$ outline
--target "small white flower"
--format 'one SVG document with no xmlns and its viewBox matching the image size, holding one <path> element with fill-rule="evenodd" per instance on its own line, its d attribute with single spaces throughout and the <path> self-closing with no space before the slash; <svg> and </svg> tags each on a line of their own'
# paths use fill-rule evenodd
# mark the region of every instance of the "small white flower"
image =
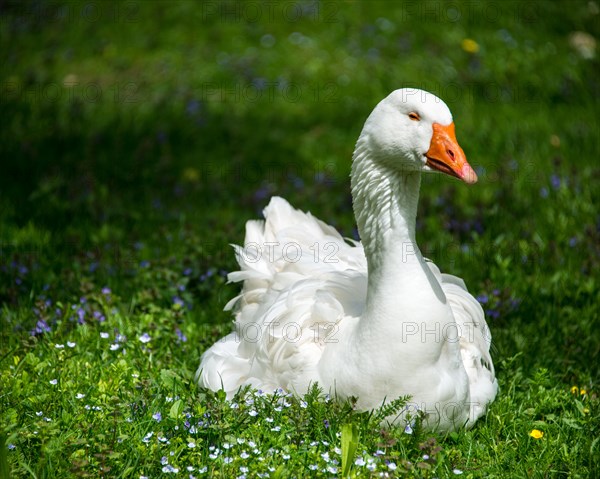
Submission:
<svg viewBox="0 0 600 479">
<path fill-rule="evenodd" d="M 355 465 L 360 466 L 364 466 L 366 463 L 362 457 L 361 457 L 357 459 L 356 458 Z"/>
<path fill-rule="evenodd" d="M 282 429 L 281 428 L 280 426 L 276 426 L 272 428 L 271 427 L 271 431 L 278 432 Z"/>
<path fill-rule="evenodd" d="M 64 349 L 64 344 L 55 344 L 55 348 L 58 349 Z"/>
<path fill-rule="evenodd" d="M 187 471 L 192 472 L 196 469 L 192 466 L 187 466 Z"/>
<path fill-rule="evenodd" d="M 113 351 L 117 350 L 121 347 L 120 346 L 118 343 L 114 343 L 110 345 L 110 350 Z"/>
<path fill-rule="evenodd" d="M 341 455 L 341 451 L 342 452 L 340 448 L 336 447 L 335 446 L 334 451 L 335 453 L 339 455 Z"/>
<path fill-rule="evenodd" d="M 266 420 L 264 421 L 271 423 L 273 422 L 273 418 L 268 417 L 264 419 Z"/>
<path fill-rule="evenodd" d="M 246 467 L 242 466 L 239 468 L 240 472 L 245 473 L 249 472 L 249 469 Z"/>
<path fill-rule="evenodd" d="M 300 407 L 303 408 L 307 408 L 308 405 L 306 401 L 302 400 L 300 403 Z"/>
<path fill-rule="evenodd" d="M 230 443 L 226 442 L 223 444 L 223 448 L 227 450 L 231 448 L 232 447 Z"/>
<path fill-rule="evenodd" d="M 74 342 L 69 341 L 68 340 L 67 345 L 70 348 L 74 348 L 76 345 L 76 343 Z"/>
<path fill-rule="evenodd" d="M 463 473 L 463 471 L 459 469 L 456 468 L 452 470 L 453 474 L 458 475 L 464 474 Z"/>
<path fill-rule="evenodd" d="M 202 474 L 203 473 L 207 472 L 207 466 L 202 467 L 201 470 L 200 468 L 198 472 Z"/>
<path fill-rule="evenodd" d="M 327 468 L 327 472 L 328 471 L 333 474 L 336 474 L 338 469 L 337 468 L 337 467 L 332 466 L 328 466 Z"/>
<path fill-rule="evenodd" d="M 321 454 L 322 459 L 326 462 L 329 462 L 330 460 L 329 453 L 327 452 Z"/>
<path fill-rule="evenodd" d="M 51 422 L 52 420 L 51 418 L 45 417 L 44 416 L 44 420 L 47 422 Z"/>
<path fill-rule="evenodd" d="M 290 459 L 290 455 L 289 454 L 286 454 L 282 455 L 282 457 L 284 460 L 288 460 Z"/>
<path fill-rule="evenodd" d="M 228 464 L 234 461 L 233 460 L 231 457 L 225 457 L 223 460 L 225 464 Z"/>
<path fill-rule="evenodd" d="M 258 412 L 255 410 L 251 410 L 247 413 L 251 416 L 254 417 L 258 415 Z"/>
<path fill-rule="evenodd" d="M 192 441 L 190 441 L 190 443 L 189 441 L 187 445 L 188 447 L 189 448 L 194 448 L 196 447 L 196 443 Z"/>
<path fill-rule="evenodd" d="M 105 339 L 109 338 L 109 333 L 105 332 L 101 332 L 100 335 L 101 338 Z"/>
<path fill-rule="evenodd" d="M 35 413 L 37 417 L 38 416 L 42 416 L 43 414 L 43 412 L 41 411 L 39 411 Z"/>
<path fill-rule="evenodd" d="M 144 333 L 138 338 L 140 342 L 144 343 L 148 343 L 152 339 L 148 333 Z"/>
<path fill-rule="evenodd" d="M 312 464 L 308 466 L 309 469 L 315 471 L 313 470 L 317 470 L 318 466 L 316 464 Z"/>
<path fill-rule="evenodd" d="M 248 441 L 248 446 L 254 448 L 256 447 L 256 443 L 253 441 Z"/>
<path fill-rule="evenodd" d="M 81 393 L 77 393 L 76 398 L 77 399 L 81 399 L 85 397 L 85 394 Z"/>
<path fill-rule="evenodd" d="M 58 380 L 57 379 L 53 379 L 48 382 L 52 385 L 56 385 L 58 382 Z"/>
<path fill-rule="evenodd" d="M 147 443 L 149 442 L 151 437 L 152 437 L 154 433 L 152 432 L 150 432 L 146 434 L 142 440 L 142 442 Z"/>
<path fill-rule="evenodd" d="M 240 445 L 245 443 L 247 441 L 243 438 L 237 438 L 236 441 Z"/>
<path fill-rule="evenodd" d="M 407 434 L 412 434 L 413 432 L 413 430 L 410 424 L 407 424 L 405 428 L 405 431 L 403 431 Z"/>
<path fill-rule="evenodd" d="M 242 459 L 246 459 L 251 456 L 245 451 L 242 451 L 240 454 L 240 456 Z"/>
<path fill-rule="evenodd" d="M 392 471 L 397 469 L 397 465 L 393 462 L 389 462 L 391 463 L 387 463 L 389 464 L 387 465 L 390 470 L 392 470 Z"/>
</svg>

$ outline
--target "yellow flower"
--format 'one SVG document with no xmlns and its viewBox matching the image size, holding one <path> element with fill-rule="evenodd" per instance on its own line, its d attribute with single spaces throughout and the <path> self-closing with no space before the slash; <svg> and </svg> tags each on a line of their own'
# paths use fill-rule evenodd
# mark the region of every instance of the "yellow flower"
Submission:
<svg viewBox="0 0 600 479">
<path fill-rule="evenodd" d="M 577 394 L 579 392 L 579 388 L 577 386 L 573 386 L 570 391 L 571 391 L 572 394 Z"/>
<path fill-rule="evenodd" d="M 583 408 L 583 413 L 585 414 L 589 414 L 590 410 L 589 412 L 589 408 Z"/>
<path fill-rule="evenodd" d="M 467 52 L 473 54 L 478 52 L 479 51 L 479 47 L 478 43 L 474 41 L 475 40 L 468 38 L 466 38 L 462 40 L 461 45 L 462 49 Z"/>
<path fill-rule="evenodd" d="M 542 431 L 535 429 L 533 429 L 528 435 L 535 439 L 540 439 L 542 438 L 544 434 Z"/>
<path fill-rule="evenodd" d="M 584 389 L 581 389 L 580 391 L 580 395 L 586 395 L 587 393 L 588 392 Z"/>
</svg>

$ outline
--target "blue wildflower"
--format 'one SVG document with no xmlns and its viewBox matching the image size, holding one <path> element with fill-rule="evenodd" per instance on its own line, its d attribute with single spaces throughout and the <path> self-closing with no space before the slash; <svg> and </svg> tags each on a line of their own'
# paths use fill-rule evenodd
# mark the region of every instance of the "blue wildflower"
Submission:
<svg viewBox="0 0 600 479">
<path fill-rule="evenodd" d="M 187 338 L 183 332 L 178 328 L 176 330 L 176 334 L 178 338 L 178 342 L 186 342 L 187 340 Z"/>
</svg>

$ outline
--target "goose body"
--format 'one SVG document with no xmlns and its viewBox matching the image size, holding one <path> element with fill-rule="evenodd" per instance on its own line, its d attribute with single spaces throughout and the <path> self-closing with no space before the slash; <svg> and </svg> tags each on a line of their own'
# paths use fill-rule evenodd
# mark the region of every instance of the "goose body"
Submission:
<svg viewBox="0 0 600 479">
<path fill-rule="evenodd" d="M 474 184 L 476 177 L 454 135 L 454 126 L 449 109 L 438 97 L 420 90 L 404 89 L 394 91 L 377 105 L 367 120 L 354 150 L 351 178 L 354 210 L 362 242 L 347 243 L 335 229 L 309 214 L 294 209 L 283 198 L 273 197 L 264 211 L 264 221 L 247 221 L 244 247 L 234 247 L 241 271 L 230 273 L 229 280 L 243 283 L 241 294 L 227 304 L 226 309 L 234 309 L 235 329 L 205 352 L 196 376 L 201 386 L 215 390 L 224 389 L 230 398 L 245 384 L 269 392 L 279 388 L 302 395 L 315 383 L 336 398 L 357 397 L 357 408 L 369 410 L 400 396 L 410 395 L 409 407 L 397 416 L 388 418 L 390 423 L 407 422 L 416 410 L 423 412 L 425 427 L 446 431 L 473 425 L 496 395 L 498 387 L 489 351 L 491 338 L 482 309 L 460 278 L 443 273 L 420 253 L 414 236 L 421 171 L 438 170 Z"/>
</svg>

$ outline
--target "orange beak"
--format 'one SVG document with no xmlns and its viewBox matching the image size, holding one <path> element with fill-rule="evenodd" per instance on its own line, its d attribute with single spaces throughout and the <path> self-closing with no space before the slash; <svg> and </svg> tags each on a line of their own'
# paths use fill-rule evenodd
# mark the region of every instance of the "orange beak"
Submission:
<svg viewBox="0 0 600 479">
<path fill-rule="evenodd" d="M 434 122 L 433 127 L 433 134 L 429 149 L 425 155 L 427 159 L 426 165 L 432 169 L 442 172 L 460 179 L 469 184 L 474 184 L 477 180 L 477 176 L 467 161 L 464 152 L 456 140 L 454 123 L 444 126 Z"/>
</svg>

